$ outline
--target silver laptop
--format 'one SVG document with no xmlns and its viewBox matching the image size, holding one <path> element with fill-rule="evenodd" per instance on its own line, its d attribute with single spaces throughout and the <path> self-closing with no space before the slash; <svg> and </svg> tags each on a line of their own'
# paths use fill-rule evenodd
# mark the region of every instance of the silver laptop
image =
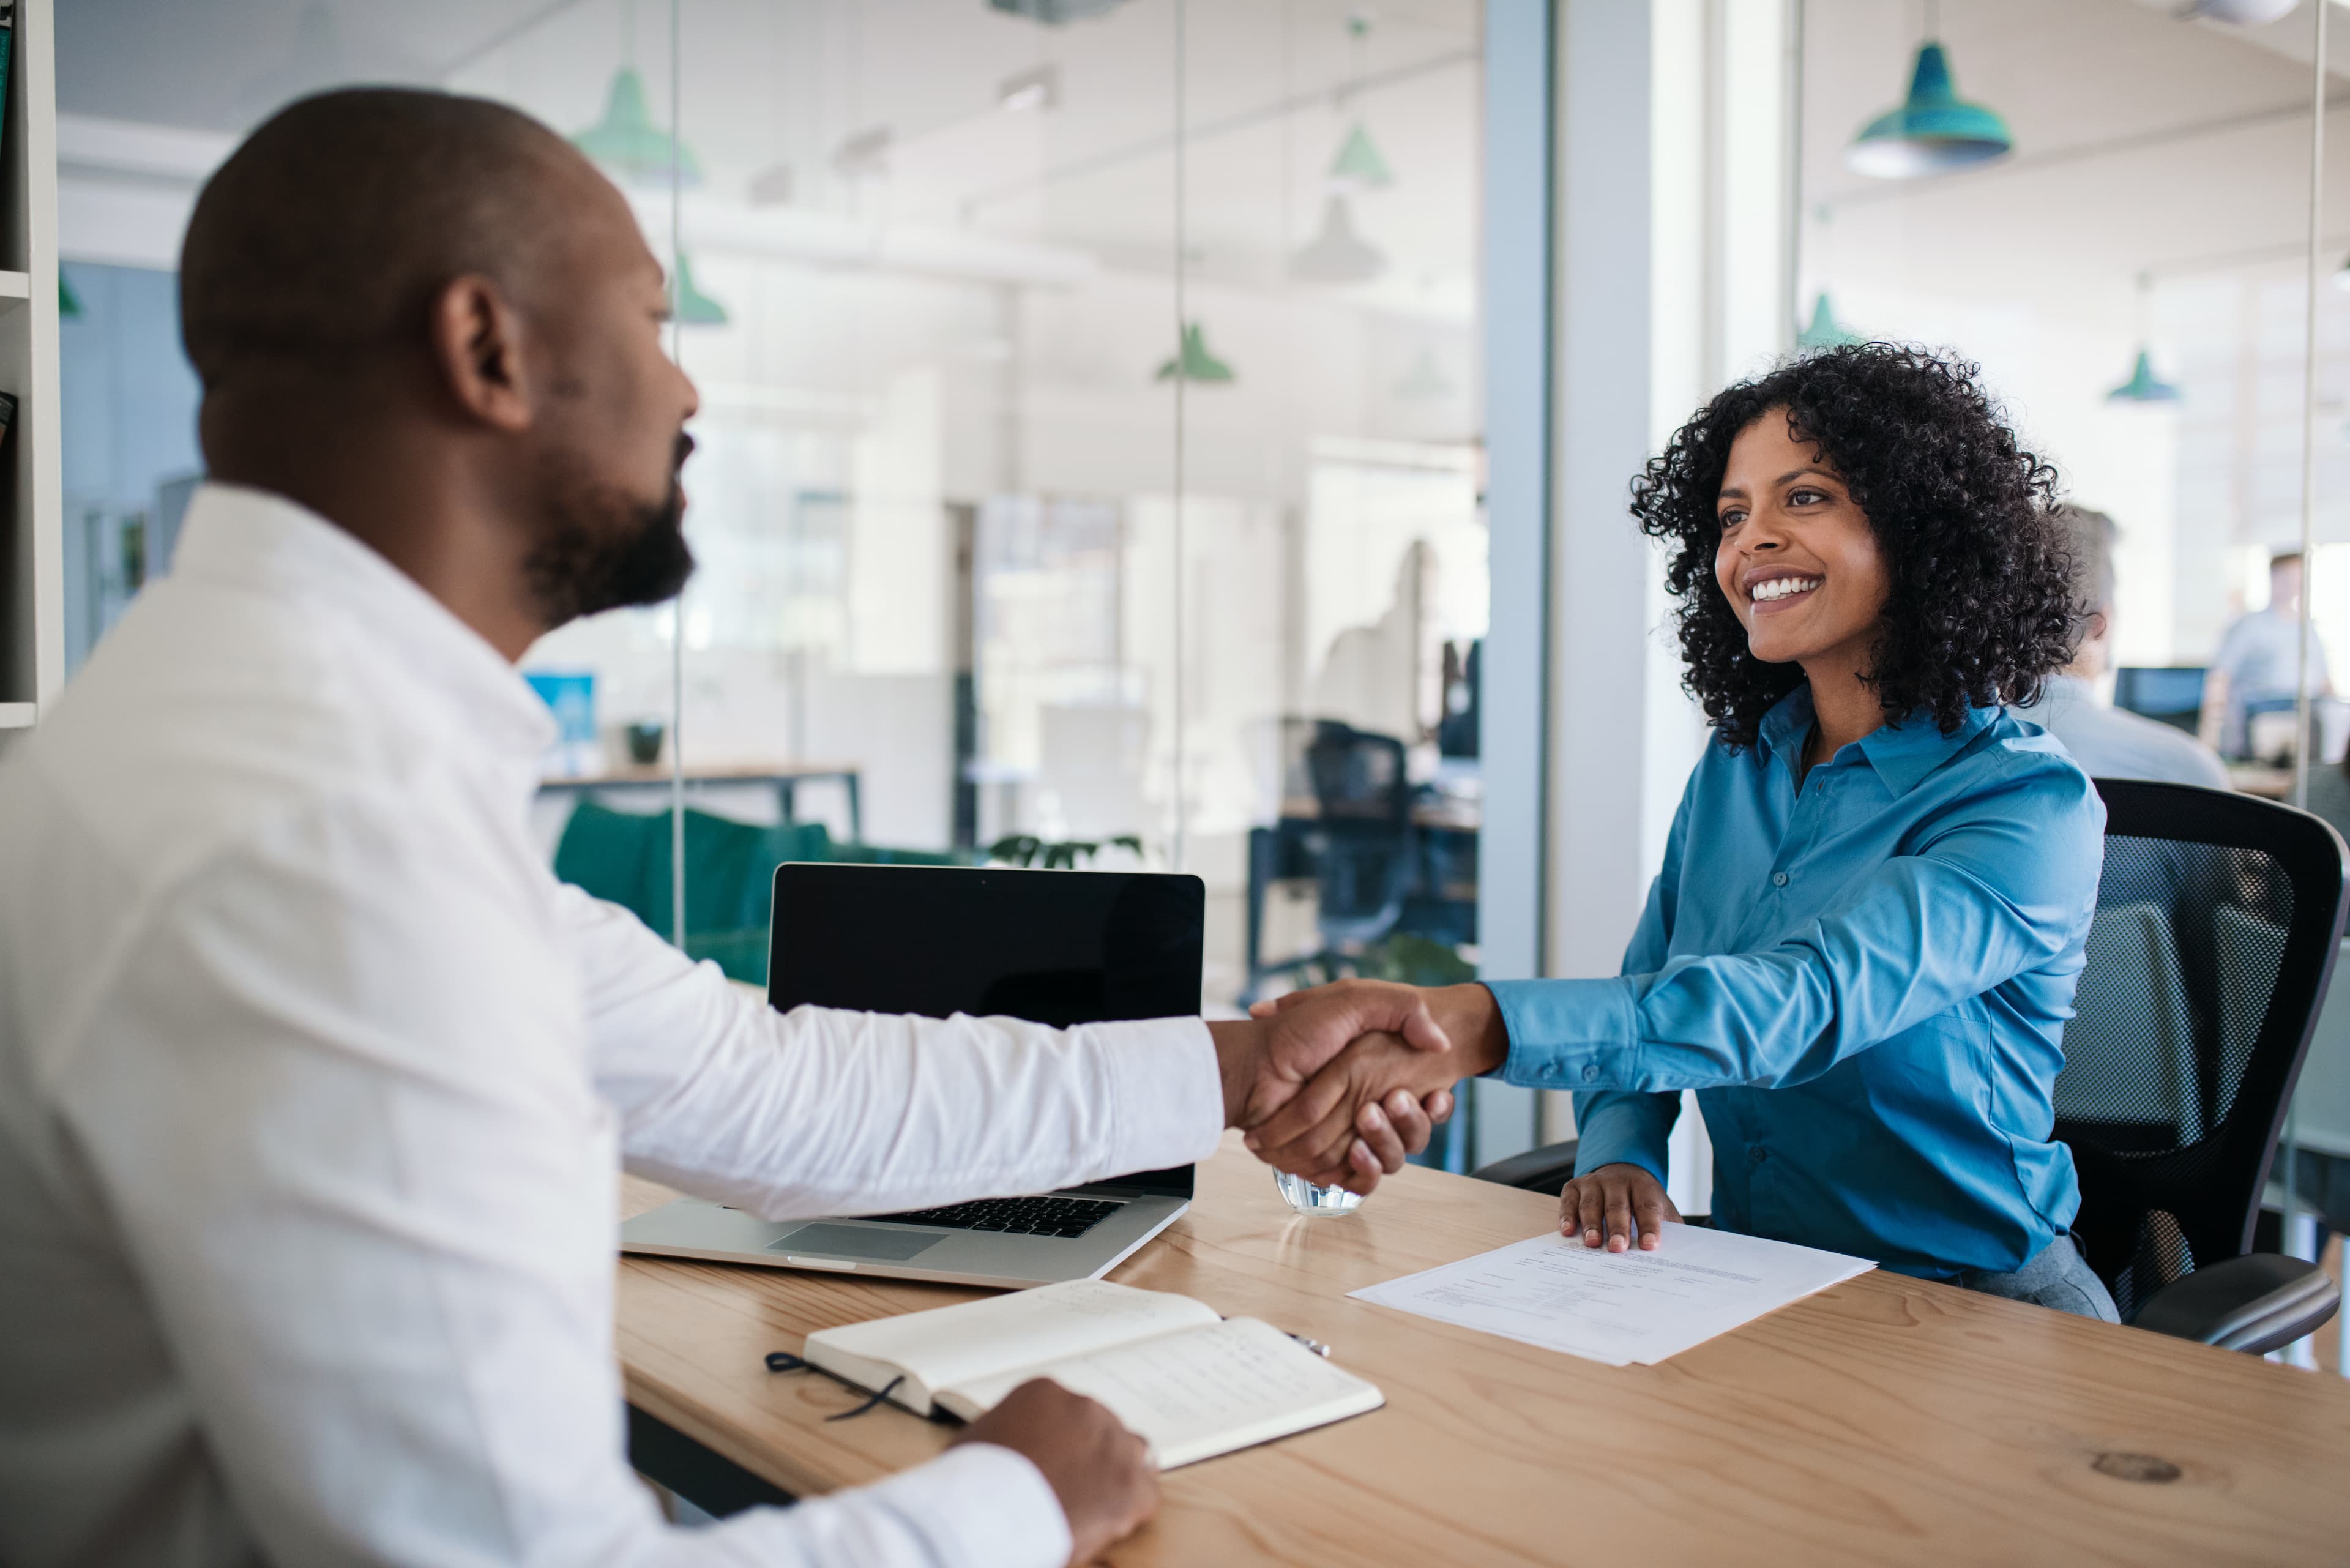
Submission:
<svg viewBox="0 0 2350 1568">
<path fill-rule="evenodd" d="M 1201 996 L 1204 889 L 1198 877 L 1162 874 L 793 864 L 776 869 L 768 1000 L 781 1012 L 804 1003 L 891 1013 L 1010 1015 L 1052 1025 L 1196 1015 Z M 700 1199 L 681 1199 L 624 1225 L 620 1247 L 629 1252 L 1015 1288 L 1101 1275 L 1175 1220 L 1190 1205 L 1194 1172 L 1187 1166 L 1042 1194 L 982 1199 L 913 1212 L 779 1222 Z"/>
</svg>

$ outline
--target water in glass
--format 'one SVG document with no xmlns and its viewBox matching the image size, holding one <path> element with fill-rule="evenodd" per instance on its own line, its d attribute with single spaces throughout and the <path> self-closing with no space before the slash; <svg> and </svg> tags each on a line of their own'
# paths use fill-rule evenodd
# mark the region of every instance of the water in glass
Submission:
<svg viewBox="0 0 2350 1568">
<path fill-rule="evenodd" d="M 1297 1177 L 1276 1171 L 1274 1177 L 1277 1189 L 1287 1202 L 1299 1214 L 1312 1217 L 1351 1213 L 1364 1201 L 1362 1196 L 1339 1186 L 1315 1186 Z"/>
</svg>

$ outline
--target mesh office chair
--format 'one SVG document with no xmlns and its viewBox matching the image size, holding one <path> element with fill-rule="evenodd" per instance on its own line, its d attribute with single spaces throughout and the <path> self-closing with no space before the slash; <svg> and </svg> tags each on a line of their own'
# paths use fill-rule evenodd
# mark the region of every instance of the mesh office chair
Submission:
<svg viewBox="0 0 2350 1568">
<path fill-rule="evenodd" d="M 2126 1324 L 2256 1355 L 2304 1336 L 2334 1315 L 2340 1293 L 2313 1262 L 2250 1251 L 2276 1139 L 2331 974 L 2345 920 L 2345 845 L 2327 823 L 2304 812 L 2219 791 L 2152 782 L 2095 780 L 2107 809 L 2104 872 L 2055 1098 L 2057 1136 L 2073 1148 L 2083 1197 L 2074 1229 Z M 1555 1194 L 1573 1174 L 1575 1145 L 1569 1141 L 1493 1164 L 1479 1177 Z"/>
<path fill-rule="evenodd" d="M 1413 787 L 1407 775 L 1405 745 L 1394 737 L 1357 730 L 1337 721 L 1315 721 L 1301 752 L 1302 770 L 1315 802 L 1315 817 L 1296 834 L 1297 858 L 1311 868 L 1317 886 L 1317 925 L 1323 946 L 1317 953 L 1253 968 L 1244 1001 L 1253 998 L 1264 981 L 1277 975 L 1299 976 L 1317 969 L 1325 981 L 1347 973 L 1357 955 L 1397 928 L 1414 879 L 1418 849 L 1412 814 Z"/>
</svg>

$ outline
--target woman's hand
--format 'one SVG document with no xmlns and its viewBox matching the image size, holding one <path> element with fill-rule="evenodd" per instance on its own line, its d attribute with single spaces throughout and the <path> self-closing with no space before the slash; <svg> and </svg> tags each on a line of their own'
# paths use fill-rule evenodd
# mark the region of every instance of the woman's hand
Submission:
<svg viewBox="0 0 2350 1568">
<path fill-rule="evenodd" d="M 1561 1234 L 1580 1237 L 1586 1247 L 1606 1246 L 1612 1253 L 1630 1250 L 1636 1237 L 1641 1250 L 1653 1250 L 1659 1245 L 1662 1222 L 1682 1219 L 1657 1178 L 1643 1167 L 1626 1162 L 1601 1166 L 1567 1182 L 1560 1195 Z"/>
</svg>

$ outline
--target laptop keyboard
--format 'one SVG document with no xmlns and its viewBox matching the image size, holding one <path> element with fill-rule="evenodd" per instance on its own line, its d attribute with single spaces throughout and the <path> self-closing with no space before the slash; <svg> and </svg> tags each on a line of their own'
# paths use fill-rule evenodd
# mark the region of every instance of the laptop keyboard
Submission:
<svg viewBox="0 0 2350 1568">
<path fill-rule="evenodd" d="M 978 1200 L 908 1212 L 868 1216 L 871 1220 L 924 1224 L 956 1230 L 1079 1238 L 1121 1205 L 1115 1201 L 1049 1196 Z"/>
</svg>

